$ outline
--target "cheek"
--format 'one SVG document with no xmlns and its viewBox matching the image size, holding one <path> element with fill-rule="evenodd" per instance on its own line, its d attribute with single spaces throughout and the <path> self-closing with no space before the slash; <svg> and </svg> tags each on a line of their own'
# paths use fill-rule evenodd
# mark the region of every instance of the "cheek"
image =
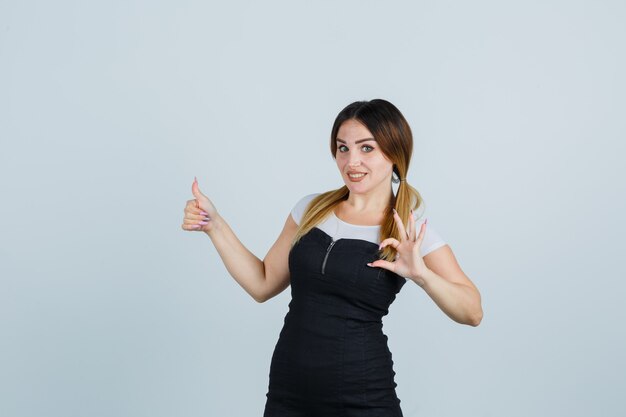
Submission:
<svg viewBox="0 0 626 417">
<path fill-rule="evenodd" d="M 393 164 L 391 164 L 387 161 L 383 159 L 378 159 L 375 161 L 370 161 L 372 165 L 376 167 L 377 172 L 382 176 L 388 175 L 392 172 Z"/>
</svg>

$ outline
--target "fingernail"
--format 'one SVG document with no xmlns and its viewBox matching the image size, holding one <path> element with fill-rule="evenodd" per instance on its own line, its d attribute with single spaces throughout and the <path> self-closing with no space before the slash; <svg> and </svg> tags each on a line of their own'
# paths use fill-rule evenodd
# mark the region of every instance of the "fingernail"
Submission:
<svg viewBox="0 0 626 417">
<path fill-rule="evenodd" d="M 209 223 L 206 221 L 201 221 L 199 222 L 198 223 L 198 224 L 203 225 L 205 225 Z"/>
<path fill-rule="evenodd" d="M 207 213 L 203 211 L 202 210 L 200 214 L 206 216 L 208 216 L 208 213 Z"/>
<path fill-rule="evenodd" d="M 426 224 L 428 220 L 428 218 L 426 218 L 424 223 Z"/>
<path fill-rule="evenodd" d="M 368 264 L 366 265 L 371 267 L 373 265 L 370 263 L 366 263 Z"/>
<path fill-rule="evenodd" d="M 382 244 L 380 244 L 378 248 L 380 250 L 382 246 Z"/>
<path fill-rule="evenodd" d="M 395 208 L 393 208 L 393 211 L 396 215 L 397 213 L 397 212 Z"/>
</svg>

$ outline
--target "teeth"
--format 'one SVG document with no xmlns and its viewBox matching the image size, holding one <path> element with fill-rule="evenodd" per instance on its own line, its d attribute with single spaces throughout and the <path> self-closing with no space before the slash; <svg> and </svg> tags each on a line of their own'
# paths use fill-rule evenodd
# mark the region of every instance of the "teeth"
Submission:
<svg viewBox="0 0 626 417">
<path fill-rule="evenodd" d="M 349 174 L 348 173 L 349 177 L 354 178 L 358 178 L 362 177 L 367 174 L 361 173 L 363 174 Z"/>
</svg>

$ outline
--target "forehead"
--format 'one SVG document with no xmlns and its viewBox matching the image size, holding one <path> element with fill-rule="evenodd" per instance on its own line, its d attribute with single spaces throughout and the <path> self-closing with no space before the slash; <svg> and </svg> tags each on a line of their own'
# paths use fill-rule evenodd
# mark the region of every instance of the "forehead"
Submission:
<svg viewBox="0 0 626 417">
<path fill-rule="evenodd" d="M 339 128 L 337 134 L 337 139 L 340 139 L 347 143 L 351 143 L 361 139 L 372 138 L 373 140 L 373 136 L 369 130 L 361 123 L 353 119 L 349 119 L 342 123 Z"/>
</svg>

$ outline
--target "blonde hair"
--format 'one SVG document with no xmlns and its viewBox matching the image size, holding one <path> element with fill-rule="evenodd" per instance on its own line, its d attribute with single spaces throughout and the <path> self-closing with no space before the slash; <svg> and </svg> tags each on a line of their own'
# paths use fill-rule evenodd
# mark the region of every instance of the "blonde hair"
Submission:
<svg viewBox="0 0 626 417">
<path fill-rule="evenodd" d="M 381 98 L 368 101 L 357 101 L 347 106 L 339 113 L 334 122 L 331 134 L 331 152 L 334 159 L 337 151 L 336 137 L 341 124 L 347 120 L 353 119 L 363 124 L 372 134 L 383 154 L 394 164 L 393 171 L 400 179 L 406 179 L 407 172 L 412 154 L 413 143 L 412 132 L 406 120 L 397 108 L 391 103 Z M 384 221 L 380 228 L 379 235 L 379 242 L 390 236 L 400 240 L 400 232 L 393 217 L 393 208 L 395 208 L 406 228 L 411 208 L 415 212 L 424 204 L 421 194 L 405 180 L 400 182 L 396 196 L 391 191 L 387 207 L 384 214 Z M 308 232 L 327 218 L 341 202 L 349 198 L 349 189 L 345 185 L 340 188 L 322 193 L 313 198 L 307 206 L 292 243 L 292 247 Z M 380 255 L 380 259 L 391 261 L 395 260 L 396 250 L 391 246 L 385 246 Z"/>
</svg>

